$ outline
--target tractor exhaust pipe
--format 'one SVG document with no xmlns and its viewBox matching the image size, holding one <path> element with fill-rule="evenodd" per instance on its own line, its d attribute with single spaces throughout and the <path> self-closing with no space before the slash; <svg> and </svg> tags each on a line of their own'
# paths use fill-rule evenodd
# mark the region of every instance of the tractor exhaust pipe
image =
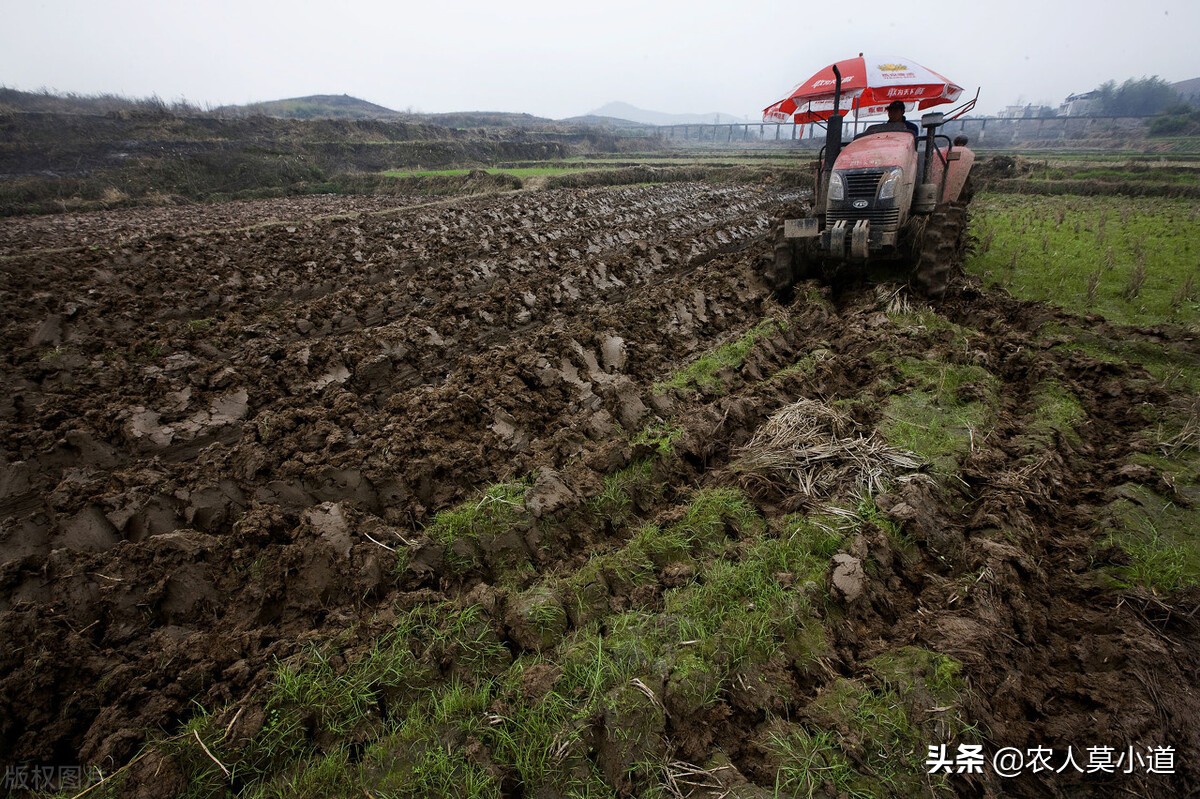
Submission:
<svg viewBox="0 0 1200 799">
<path fill-rule="evenodd" d="M 842 78 L 838 65 L 834 64 L 833 69 L 835 77 L 835 88 L 834 109 L 832 115 L 827 119 L 825 154 L 825 174 L 830 174 L 840 152 L 842 141 L 842 127 L 843 117 L 840 111 L 840 101 Z"/>
</svg>

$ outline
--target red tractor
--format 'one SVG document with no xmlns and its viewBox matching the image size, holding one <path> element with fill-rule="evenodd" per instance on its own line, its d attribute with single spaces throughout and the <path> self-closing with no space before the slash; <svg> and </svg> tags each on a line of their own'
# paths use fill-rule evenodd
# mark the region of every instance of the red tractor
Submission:
<svg viewBox="0 0 1200 799">
<path fill-rule="evenodd" d="M 922 115 L 919 133 L 902 121 L 873 125 L 849 142 L 843 142 L 843 117 L 839 110 L 842 75 L 834 64 L 835 88 L 832 113 L 827 116 L 826 140 L 815 166 L 815 189 L 812 207 L 804 218 L 785 220 L 777 240 L 773 263 L 768 267 L 768 280 L 777 296 L 789 302 L 795 282 L 814 277 L 830 280 L 883 263 L 899 264 L 917 290 L 932 298 L 942 297 L 953 274 L 960 270 L 966 253 L 970 171 L 976 157 L 960 136 L 957 143 L 938 131 L 948 119 L 941 112 Z M 972 99 L 949 118 L 960 116 L 975 105 Z"/>
</svg>

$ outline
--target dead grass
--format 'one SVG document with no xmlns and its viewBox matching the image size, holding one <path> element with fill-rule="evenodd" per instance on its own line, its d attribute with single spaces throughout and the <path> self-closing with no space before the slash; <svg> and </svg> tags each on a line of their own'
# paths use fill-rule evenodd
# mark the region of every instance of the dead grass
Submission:
<svg viewBox="0 0 1200 799">
<path fill-rule="evenodd" d="M 874 495 L 884 491 L 890 482 L 912 476 L 922 464 L 913 454 L 891 446 L 875 431 L 863 436 L 850 418 L 817 401 L 802 399 L 779 411 L 760 427 L 753 439 L 738 452 L 730 468 L 745 489 L 800 494 L 812 502 Z"/>
</svg>

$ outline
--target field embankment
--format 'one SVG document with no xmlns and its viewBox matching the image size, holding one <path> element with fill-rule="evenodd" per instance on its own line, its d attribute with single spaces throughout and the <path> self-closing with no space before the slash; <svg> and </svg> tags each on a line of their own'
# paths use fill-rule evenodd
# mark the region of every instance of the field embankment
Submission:
<svg viewBox="0 0 1200 799">
<path fill-rule="evenodd" d="M 508 161 L 558 159 L 587 152 L 616 152 L 653 145 L 653 140 L 629 140 L 597 128 L 550 126 L 537 129 L 459 129 L 430 124 L 392 121 L 286 120 L 257 117 L 227 119 L 138 111 L 96 116 L 49 113 L 0 113 L 0 215 L 56 212 L 337 192 L 404 193 L 409 189 L 375 177 L 376 173 L 398 168 L 437 169 L 451 167 L 477 168 Z M 468 193 L 485 187 L 455 185 L 440 192 Z"/>
</svg>

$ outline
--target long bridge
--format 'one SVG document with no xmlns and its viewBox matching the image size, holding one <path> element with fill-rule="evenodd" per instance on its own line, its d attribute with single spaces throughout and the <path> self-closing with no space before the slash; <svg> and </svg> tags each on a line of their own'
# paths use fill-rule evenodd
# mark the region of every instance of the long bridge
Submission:
<svg viewBox="0 0 1200 799">
<path fill-rule="evenodd" d="M 948 122 L 940 132 L 948 136 L 967 135 L 973 144 L 1006 144 L 1015 141 L 1032 140 L 1081 139 L 1093 134 L 1140 133 L 1152 117 L 1064 116 L 1041 118 L 965 117 Z M 794 142 L 802 146 L 811 139 L 823 141 L 825 133 L 822 125 L 815 123 L 749 123 L 668 125 L 648 128 L 667 141 L 726 144 L 744 142 L 749 143 Z M 851 137 L 882 120 L 847 118 L 844 123 L 844 136 Z"/>
</svg>

